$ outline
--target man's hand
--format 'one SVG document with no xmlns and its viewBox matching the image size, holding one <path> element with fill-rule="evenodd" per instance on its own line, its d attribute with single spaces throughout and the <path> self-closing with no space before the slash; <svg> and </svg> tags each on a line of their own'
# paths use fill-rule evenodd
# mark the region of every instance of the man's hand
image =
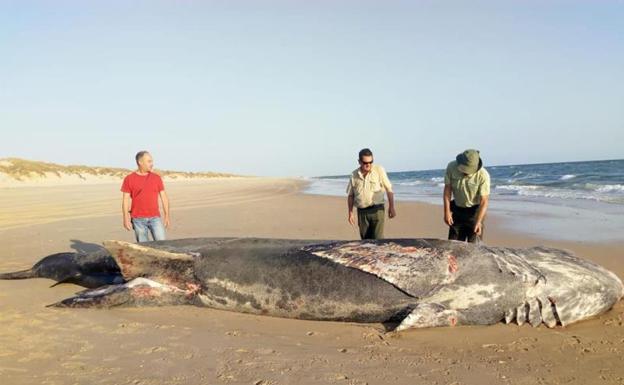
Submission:
<svg viewBox="0 0 624 385">
<path fill-rule="evenodd" d="M 126 216 L 123 220 L 123 227 L 128 231 L 132 230 L 132 225 L 130 217 Z"/>
<path fill-rule="evenodd" d="M 170 212 L 168 195 L 164 189 L 159 192 L 159 193 L 162 203 L 163 210 L 164 214 L 163 219 L 163 224 L 165 228 L 169 228 L 170 224 L 170 219 L 169 214 Z"/>
<path fill-rule="evenodd" d="M 482 232 L 482 224 L 481 222 L 477 222 L 474 227 L 474 233 L 480 236 Z"/>
<path fill-rule="evenodd" d="M 393 218 L 396 217 L 396 212 L 394 206 L 390 206 L 389 208 L 388 215 L 389 218 Z"/>
<path fill-rule="evenodd" d="M 131 216 L 129 212 L 130 203 L 131 197 L 130 199 L 130 194 L 127 192 L 123 192 L 122 195 L 122 219 L 123 227 L 128 231 L 132 230 Z"/>
<path fill-rule="evenodd" d="M 350 211 L 348 217 L 348 221 L 351 225 L 355 225 L 355 217 L 353 211 Z"/>
<path fill-rule="evenodd" d="M 446 211 L 444 215 L 444 221 L 448 226 L 452 226 L 454 223 L 451 211 Z"/>
</svg>

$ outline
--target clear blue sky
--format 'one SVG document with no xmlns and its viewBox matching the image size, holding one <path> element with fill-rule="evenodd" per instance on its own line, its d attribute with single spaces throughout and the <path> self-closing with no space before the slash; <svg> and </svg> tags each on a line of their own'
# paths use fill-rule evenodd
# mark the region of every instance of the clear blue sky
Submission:
<svg viewBox="0 0 624 385">
<path fill-rule="evenodd" d="M 213 170 L 264 175 L 314 175 L 343 174 L 354 169 L 357 150 L 367 145 L 373 149 L 377 162 L 394 171 L 441 168 L 463 148 L 480 148 L 486 164 L 532 163 L 554 161 L 624 158 L 624 1 L 494 1 L 488 2 L 404 1 L 272 1 L 37 1 L 0 1 L 0 157 L 13 156 L 64 163 L 133 167 L 132 157 L 138 149 L 151 149 L 159 168 L 193 170 Z"/>
</svg>

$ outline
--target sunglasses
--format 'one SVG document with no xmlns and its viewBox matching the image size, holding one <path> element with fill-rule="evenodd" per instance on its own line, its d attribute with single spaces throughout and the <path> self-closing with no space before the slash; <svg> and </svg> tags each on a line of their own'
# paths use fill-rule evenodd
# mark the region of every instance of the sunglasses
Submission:
<svg viewBox="0 0 624 385">
<path fill-rule="evenodd" d="M 372 159 L 370 162 L 365 162 L 361 160 L 359 160 L 360 163 L 364 165 L 370 165 L 374 162 L 373 161 Z"/>
</svg>

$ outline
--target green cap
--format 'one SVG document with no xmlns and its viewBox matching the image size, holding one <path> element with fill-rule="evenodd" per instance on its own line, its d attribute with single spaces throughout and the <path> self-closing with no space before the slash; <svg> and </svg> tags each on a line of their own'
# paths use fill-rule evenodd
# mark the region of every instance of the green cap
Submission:
<svg viewBox="0 0 624 385">
<path fill-rule="evenodd" d="M 457 155 L 456 159 L 457 163 L 457 167 L 459 171 L 463 173 L 468 175 L 473 174 L 479 170 L 482 166 L 482 161 L 479 154 L 479 150 L 469 149 Z"/>
</svg>

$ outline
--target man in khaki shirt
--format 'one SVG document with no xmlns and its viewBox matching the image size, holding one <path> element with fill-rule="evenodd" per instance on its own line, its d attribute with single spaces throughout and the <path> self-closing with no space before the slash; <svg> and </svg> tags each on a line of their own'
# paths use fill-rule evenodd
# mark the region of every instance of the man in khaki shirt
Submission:
<svg viewBox="0 0 624 385">
<path fill-rule="evenodd" d="M 449 227 L 448 239 L 472 242 L 476 242 L 483 239 L 483 222 L 488 207 L 490 190 L 490 176 L 483 166 L 478 150 L 467 150 L 457 155 L 456 160 L 449 163 L 446 170 L 444 193 L 444 221 Z"/>
<path fill-rule="evenodd" d="M 370 149 L 367 148 L 360 150 L 358 160 L 360 167 L 352 172 L 349 183 L 347 187 L 348 203 L 348 221 L 354 226 L 355 220 L 353 210 L 354 205 L 357 209 L 359 230 L 361 239 L 382 239 L 383 235 L 385 207 L 384 204 L 384 190 L 387 195 L 389 204 L 389 210 L 388 214 L 389 218 L 394 218 L 396 215 L 394 204 L 394 197 L 391 184 L 383 167 L 377 165 L 373 165 L 373 155 Z"/>
</svg>

